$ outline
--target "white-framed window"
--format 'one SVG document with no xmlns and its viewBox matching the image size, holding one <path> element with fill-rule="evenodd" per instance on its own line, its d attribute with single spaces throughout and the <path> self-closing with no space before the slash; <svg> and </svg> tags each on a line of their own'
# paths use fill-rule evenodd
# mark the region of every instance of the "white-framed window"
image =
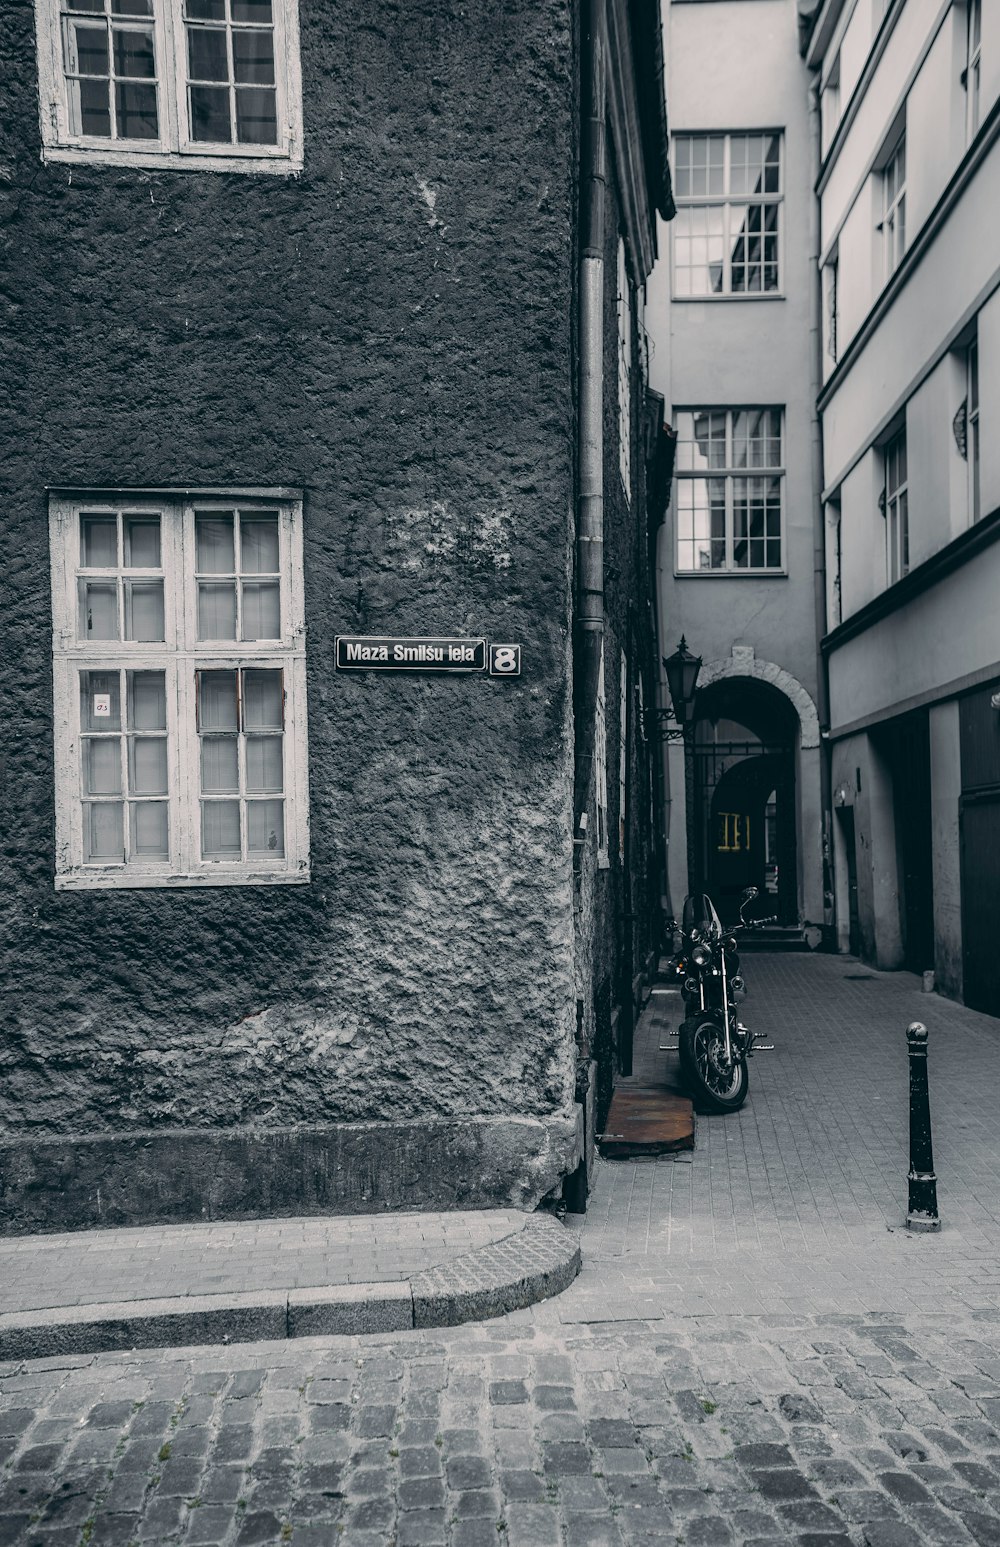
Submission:
<svg viewBox="0 0 1000 1547">
<path fill-rule="evenodd" d="M 675 166 L 674 187 L 677 211 L 673 224 L 673 296 L 677 298 L 770 295 L 780 292 L 780 224 L 782 197 L 782 134 L 770 133 L 681 134 L 673 136 Z"/>
<path fill-rule="evenodd" d="M 893 584 L 908 573 L 909 563 L 907 456 L 906 432 L 904 428 L 885 444 L 883 451 L 884 485 L 881 501 L 886 522 L 887 572 L 888 584 Z"/>
<path fill-rule="evenodd" d="M 616 296 L 618 343 L 617 352 L 619 469 L 626 497 L 630 502 L 631 494 L 631 374 L 632 340 L 631 302 L 624 240 L 619 236 L 617 258 L 617 283 Z"/>
<path fill-rule="evenodd" d="M 595 710 L 595 794 L 597 837 L 597 863 L 600 868 L 610 868 L 608 817 L 607 738 L 604 650 L 602 641 L 598 679 L 597 698 Z"/>
<path fill-rule="evenodd" d="M 969 508 L 971 523 L 977 522 L 981 516 L 980 463 L 980 418 L 978 352 L 978 339 L 973 339 L 966 350 L 966 402 L 967 430 L 966 434 L 969 483 Z"/>
<path fill-rule="evenodd" d="M 302 121 L 297 0 L 35 0 L 43 151 L 46 159 L 154 166 L 170 164 L 210 169 L 288 172 L 302 168 Z"/>
<path fill-rule="evenodd" d="M 821 153 L 825 158 L 839 125 L 841 114 L 840 87 L 840 53 L 839 48 L 823 85 L 821 95 L 821 132 L 822 138 Z"/>
<path fill-rule="evenodd" d="M 771 573 L 783 571 L 783 410 L 778 406 L 761 407 L 681 409 L 676 414 L 677 443 L 675 481 L 678 574 L 733 573 Z"/>
<path fill-rule="evenodd" d="M 50 510 L 53 634 L 56 826 L 56 885 L 59 889 L 267 883 L 308 880 L 308 792 L 301 502 L 285 493 L 214 493 L 199 497 L 180 493 L 51 497 Z"/>
<path fill-rule="evenodd" d="M 881 236 L 883 255 L 883 278 L 888 280 L 901 263 L 906 248 L 906 145 L 904 132 L 896 142 L 881 171 L 882 214 L 878 229 Z"/>
<path fill-rule="evenodd" d="M 826 352 L 831 362 L 835 364 L 838 358 L 839 302 L 839 256 L 835 253 L 824 267 L 822 272 L 824 295 L 824 327 Z"/>
<path fill-rule="evenodd" d="M 966 65 L 962 78 L 966 94 L 966 139 L 971 142 L 978 131 L 980 123 L 981 103 L 982 7 L 982 0 L 967 0 L 967 34 Z"/>
</svg>

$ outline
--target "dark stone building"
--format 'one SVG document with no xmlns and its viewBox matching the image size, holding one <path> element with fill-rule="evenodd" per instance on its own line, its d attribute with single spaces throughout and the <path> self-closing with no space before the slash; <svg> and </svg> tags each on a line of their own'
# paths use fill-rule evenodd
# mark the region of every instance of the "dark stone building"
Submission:
<svg viewBox="0 0 1000 1547">
<path fill-rule="evenodd" d="M 40 0 L 0 16 L 3 390 L 3 908 L 4 1002 L 0 1048 L 0 1214 L 5 1230 L 267 1213 L 537 1202 L 581 1169 L 591 1051 L 612 1067 L 612 1007 L 631 1009 L 657 930 L 653 770 L 642 710 L 653 703 L 647 462 L 658 460 L 662 420 L 645 394 L 640 293 L 654 255 L 653 212 L 671 207 L 655 0 L 505 5 L 248 0 Z M 338 670 L 336 636 L 520 644 L 521 674 L 494 653 L 492 670 Z"/>
</svg>

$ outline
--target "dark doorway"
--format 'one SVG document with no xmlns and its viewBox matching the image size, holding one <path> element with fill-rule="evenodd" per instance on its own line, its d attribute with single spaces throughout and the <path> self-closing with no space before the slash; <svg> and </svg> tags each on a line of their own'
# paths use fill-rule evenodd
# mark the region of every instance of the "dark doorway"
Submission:
<svg viewBox="0 0 1000 1547">
<path fill-rule="evenodd" d="M 748 884 L 757 886 L 761 895 L 755 910 L 759 916 L 776 914 L 781 924 L 794 926 L 799 921 L 796 840 L 797 806 L 795 765 L 798 716 L 781 692 L 756 680 L 733 678 L 709 686 L 698 694 L 694 740 L 691 753 L 692 802 L 689 852 L 692 890 L 708 890 L 725 922 L 736 917 L 741 892 Z"/>
<path fill-rule="evenodd" d="M 969 1007 L 1000 1017 L 1000 974 L 997 969 L 997 922 L 1000 917 L 1000 720 L 993 702 L 1000 686 L 996 680 L 962 699 L 960 707 L 962 798 L 960 803 L 963 997 Z"/>
<path fill-rule="evenodd" d="M 891 770 L 901 931 L 903 947 L 903 967 L 918 974 L 934 966 L 933 888 L 929 722 L 926 710 L 895 722 L 874 739 Z"/>
<path fill-rule="evenodd" d="M 841 828 L 845 850 L 847 878 L 849 929 L 848 949 L 851 955 L 861 956 L 861 944 L 860 918 L 858 902 L 858 884 L 856 839 L 854 809 L 850 806 L 837 807 L 837 817 Z"/>
</svg>

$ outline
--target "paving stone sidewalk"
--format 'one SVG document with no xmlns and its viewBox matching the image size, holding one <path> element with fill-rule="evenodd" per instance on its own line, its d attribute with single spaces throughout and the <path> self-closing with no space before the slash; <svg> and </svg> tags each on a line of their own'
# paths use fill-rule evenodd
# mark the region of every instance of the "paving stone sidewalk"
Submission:
<svg viewBox="0 0 1000 1547">
<path fill-rule="evenodd" d="M 584 1272 L 563 1296 L 501 1318 L 440 1331 L 67 1358 L 0 1365 L 0 1542 L 36 1547 L 145 1543 L 378 1547 L 655 1547 L 671 1542 L 693 1547 L 903 1547 L 1000 1542 L 1000 1024 L 920 993 L 916 979 L 870 973 L 844 958 L 751 958 L 746 1018 L 779 1044 L 753 1063 L 750 1103 L 738 1117 L 701 1119 L 691 1158 L 602 1164 L 590 1213 L 570 1223 L 584 1248 Z M 944 1228 L 939 1237 L 906 1235 L 906 1025 L 917 1017 L 929 1024 L 935 1155 Z"/>
</svg>

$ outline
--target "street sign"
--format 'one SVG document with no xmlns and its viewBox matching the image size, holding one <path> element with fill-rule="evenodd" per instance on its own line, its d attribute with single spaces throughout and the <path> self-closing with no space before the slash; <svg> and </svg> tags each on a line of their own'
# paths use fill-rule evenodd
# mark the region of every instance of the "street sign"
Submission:
<svg viewBox="0 0 1000 1547">
<path fill-rule="evenodd" d="M 482 672 L 487 666 L 487 648 L 485 639 L 412 638 L 342 635 L 335 638 L 335 663 L 338 670 L 353 671 Z"/>
<path fill-rule="evenodd" d="M 489 646 L 489 672 L 491 676 L 519 676 L 521 669 L 521 646 L 512 644 L 491 644 Z"/>
</svg>

